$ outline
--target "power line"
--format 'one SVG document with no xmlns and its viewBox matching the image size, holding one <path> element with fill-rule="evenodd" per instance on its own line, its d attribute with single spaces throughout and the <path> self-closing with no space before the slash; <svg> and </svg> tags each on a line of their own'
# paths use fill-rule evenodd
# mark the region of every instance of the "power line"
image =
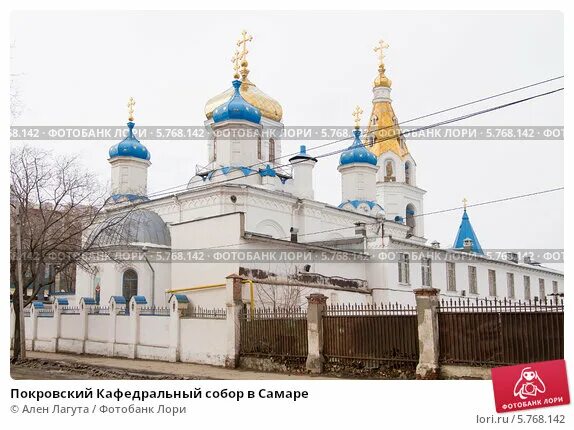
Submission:
<svg viewBox="0 0 574 430">
<path fill-rule="evenodd" d="M 512 196 L 496 199 L 486 201 L 466 206 L 471 207 L 483 206 L 497 203 L 525 198 L 563 190 L 565 187 L 557 187 L 559 188 L 554 188 L 530 193 Z M 298 234 L 298 237 L 309 236 L 357 228 L 353 225 L 351 226 L 339 227 L 330 229 Z M 453 208 L 446 209 L 415 215 L 413 217 L 420 217 L 437 214 L 459 210 L 463 209 L 465 207 L 455 207 Z M 243 242 L 239 243 L 236 243 L 203 248 L 201 250 L 219 249 L 224 248 L 249 245 L 250 243 Z M 383 220 L 379 221 L 376 221 L 365 223 L 365 225 L 378 225 L 385 221 L 393 221 L 391 220 Z M 275 240 L 282 240 L 289 239 L 290 235 L 277 238 L 271 238 Z M 305 245 L 313 245 L 313 243 L 305 242 L 297 242 L 298 244 Z"/>
<path fill-rule="evenodd" d="M 461 104 L 410 119 L 396 124 L 396 126 L 399 126 L 440 114 L 485 101 L 520 91 L 526 89 L 541 85 L 561 79 L 565 76 L 563 75 L 540 81 L 527 85 L 502 92 L 485 97 L 477 99 Z M 299 154 L 298 152 L 288 154 L 266 161 L 262 161 L 246 167 L 251 168 L 273 162 Z M 328 142 L 308 149 L 310 151 L 335 144 L 349 140 L 354 137 L 350 136 L 344 138 Z M 150 196 L 187 186 L 187 183 L 163 189 L 150 194 Z M 395 127 L 395 125 L 391 125 L 375 129 L 367 132 L 366 134 L 373 133 Z"/>
<path fill-rule="evenodd" d="M 564 87 L 538 94 L 525 98 L 489 108 L 467 114 L 454 118 L 449 119 L 425 126 L 419 127 L 412 130 L 402 131 L 398 136 L 404 136 L 404 135 L 418 132 L 464 120 L 473 117 L 512 106 L 532 100 L 550 95 L 564 90 Z M 194 190 L 198 191 L 240 179 L 259 174 L 259 172 L 255 171 L 242 176 L 226 179 L 216 182 L 195 187 Z M 347 147 L 337 150 L 315 156 L 315 158 L 323 158 L 341 153 L 347 150 Z M 179 190 L 172 190 L 177 187 L 173 187 L 162 191 L 150 194 L 150 196 L 159 197 L 163 195 L 171 194 Z M 286 167 L 303 161 L 305 160 L 297 160 L 296 162 L 276 166 L 276 168 Z M 379 142 L 397 138 L 397 136 L 389 136 L 379 140 Z M 376 142 L 370 142 L 364 146 L 371 146 Z M 178 187 L 186 186 L 189 184 L 183 184 Z"/>
<path fill-rule="evenodd" d="M 398 123 L 397 126 L 403 125 L 409 123 L 454 110 L 499 97 L 533 87 L 557 80 L 561 79 L 565 76 L 563 75 L 548 79 L 524 86 L 475 100 L 437 111 L 414 118 Z M 353 137 L 345 137 L 347 138 L 309 148 L 309 150 L 313 150 L 350 139 Z M 385 129 L 395 127 L 394 126 L 387 126 L 367 132 L 367 134 Z M 295 153 L 289 154 L 279 157 L 279 159 L 299 154 Z"/>
<path fill-rule="evenodd" d="M 474 204 L 470 204 L 465 207 L 476 207 L 494 203 L 497 203 L 514 200 L 527 197 L 549 193 L 562 190 L 565 188 L 563 187 L 556 188 L 525 194 L 503 198 Z M 463 207 L 457 207 L 446 209 L 434 211 L 417 215 L 413 215 L 416 217 L 421 216 L 425 216 L 443 213 L 464 209 L 464 205 Z"/>
</svg>

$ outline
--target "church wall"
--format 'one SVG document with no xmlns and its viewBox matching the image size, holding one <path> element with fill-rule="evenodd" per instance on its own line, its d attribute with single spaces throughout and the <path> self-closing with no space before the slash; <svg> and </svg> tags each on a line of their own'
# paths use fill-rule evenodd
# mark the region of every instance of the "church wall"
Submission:
<svg viewBox="0 0 574 430">
<path fill-rule="evenodd" d="M 189 291 L 183 292 L 189 299 L 192 306 L 206 308 L 224 308 L 226 303 L 225 288 L 214 288 L 205 290 Z M 225 281 L 224 276 L 219 283 L 224 283 Z M 209 282 L 206 282 L 205 285 L 209 284 Z M 194 284 L 193 286 L 198 284 Z"/>
<path fill-rule="evenodd" d="M 498 262 L 491 262 L 480 257 L 470 261 L 462 260 L 468 255 L 429 248 L 413 248 L 410 250 L 430 253 L 435 252 L 437 257 L 432 261 L 431 286 L 439 289 L 442 298 L 454 297 L 489 298 L 510 299 L 507 284 L 507 273 L 514 273 L 514 300 L 525 300 L 524 276 L 530 276 L 530 298 L 533 299 L 539 295 L 539 279 L 544 279 L 546 297 L 553 292 L 552 281 L 557 281 L 559 294 L 564 292 L 563 275 L 523 265 L 517 265 Z M 408 285 L 399 283 L 399 266 L 396 260 L 384 264 L 386 269 L 387 293 L 375 292 L 374 297 L 376 301 L 381 297 L 385 299 L 407 303 L 414 303 L 413 289 L 422 287 L 422 268 L 420 257 L 415 260 L 412 256 L 409 266 L 410 281 Z M 448 291 L 447 274 L 447 255 L 455 262 L 456 291 Z M 476 267 L 477 293 L 471 293 L 469 283 L 469 266 Z M 496 274 L 496 296 L 491 295 L 489 290 L 489 270 L 494 270 Z M 394 244 L 388 249 L 394 249 L 398 251 L 407 247 Z"/>
<path fill-rule="evenodd" d="M 242 242 L 243 214 L 235 213 L 175 225 L 171 225 L 172 249 L 183 252 L 183 261 L 187 260 L 190 263 L 171 263 L 171 289 L 187 288 L 200 285 L 224 283 L 227 275 L 237 272 L 239 266 L 238 262 L 220 260 L 214 261 L 209 259 L 211 254 L 220 249 L 230 251 L 234 249 L 230 244 L 237 244 Z"/>
<path fill-rule="evenodd" d="M 123 275 L 126 270 L 131 269 L 135 270 L 138 275 L 138 295 L 144 295 L 151 306 L 151 293 L 152 283 L 155 283 L 155 306 L 167 306 L 165 291 L 171 287 L 171 271 L 169 263 L 156 261 L 154 257 L 155 253 L 152 248 L 148 252 L 148 258 L 155 271 L 155 282 L 152 282 L 152 274 L 151 270 L 141 255 L 133 254 L 133 250 L 129 250 L 124 253 L 120 253 L 121 261 L 114 261 L 100 262 L 95 267 L 99 278 L 100 292 L 100 305 L 107 305 L 113 295 L 123 296 Z M 78 267 L 77 274 L 77 297 L 87 297 L 96 298 L 95 283 L 95 275 Z"/>
<path fill-rule="evenodd" d="M 361 165 L 361 163 L 357 163 L 338 168 L 341 170 L 342 192 L 342 201 L 351 200 L 374 200 L 376 196 L 376 169 L 370 165 Z"/>
<path fill-rule="evenodd" d="M 384 182 L 385 177 L 390 173 L 395 177 L 395 182 L 405 182 L 404 166 L 404 162 L 396 153 L 389 151 L 382 154 L 378 157 L 378 161 L 377 165 L 379 169 L 377 173 L 377 182 Z M 387 161 L 391 161 L 392 171 L 387 173 Z"/>
<path fill-rule="evenodd" d="M 111 174 L 112 186 L 112 194 L 131 194 L 146 195 L 147 191 L 147 169 L 150 163 L 147 161 L 136 159 L 129 157 L 117 157 L 112 162 Z"/>
</svg>

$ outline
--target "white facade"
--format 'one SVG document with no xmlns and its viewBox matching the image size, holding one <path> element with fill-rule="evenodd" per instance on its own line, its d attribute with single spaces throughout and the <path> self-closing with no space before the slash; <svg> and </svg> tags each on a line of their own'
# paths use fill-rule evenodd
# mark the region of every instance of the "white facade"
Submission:
<svg viewBox="0 0 574 430">
<path fill-rule="evenodd" d="M 224 307 L 225 292 L 219 287 L 232 272 L 266 285 L 255 292 L 255 304 L 269 304 L 269 300 L 295 300 L 304 305 L 306 292 L 323 292 L 332 303 L 354 303 L 385 302 L 414 303 L 413 288 L 437 287 L 445 297 L 492 297 L 516 299 L 532 298 L 564 293 L 563 274 L 540 266 L 496 260 L 475 253 L 471 262 L 464 259 L 472 254 L 427 246 L 424 234 L 423 209 L 424 190 L 418 187 L 416 176 L 417 165 L 401 139 L 377 155 L 377 165 L 357 162 L 339 166 L 342 177 L 342 201 L 350 203 L 335 207 L 313 199 L 313 168 L 317 160 L 306 155 L 303 148 L 300 155 L 292 158 L 292 173 L 280 168 L 281 142 L 278 137 L 270 138 L 266 131 L 282 131 L 283 123 L 264 117 L 258 123 L 236 118 L 219 122 L 209 119 L 205 124 L 211 133 L 208 165 L 198 168 L 186 191 L 137 203 L 137 208 L 159 215 L 170 236 L 169 241 L 154 241 L 155 232 L 123 244 L 116 243 L 109 250 L 120 254 L 119 258 L 96 262 L 92 273 L 77 269 L 77 297 L 99 297 L 100 303 L 107 303 L 112 296 L 143 295 L 151 305 L 165 306 L 174 289 L 187 295 L 193 304 L 205 307 Z M 146 189 L 148 160 L 119 156 L 111 159 L 113 194 L 127 194 Z M 390 99 L 390 83 L 385 77 L 374 89 L 371 125 L 376 126 L 384 113 L 394 122 Z M 129 203 L 121 203 L 109 208 L 108 216 L 131 210 Z M 435 253 L 430 262 L 419 256 L 427 252 Z M 525 289 L 525 279 L 530 279 L 530 294 Z M 408 261 L 398 254 L 409 253 Z M 245 290 L 244 301 L 252 300 Z"/>
<path fill-rule="evenodd" d="M 132 195 L 145 196 L 147 193 L 147 169 L 151 164 L 149 161 L 133 157 L 116 157 L 109 160 L 111 167 L 111 171 L 112 195 Z"/>
<path fill-rule="evenodd" d="M 351 200 L 363 200 L 372 201 L 376 200 L 376 181 L 377 167 L 366 163 L 355 163 L 337 167 L 341 174 L 342 188 L 342 201 Z"/>
</svg>

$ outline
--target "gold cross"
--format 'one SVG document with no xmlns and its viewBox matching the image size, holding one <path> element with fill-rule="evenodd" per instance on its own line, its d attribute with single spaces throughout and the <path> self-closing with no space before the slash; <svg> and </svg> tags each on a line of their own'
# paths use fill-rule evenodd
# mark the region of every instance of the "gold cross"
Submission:
<svg viewBox="0 0 574 430">
<path fill-rule="evenodd" d="M 246 61 L 246 56 L 248 52 L 247 47 L 247 42 L 249 42 L 253 40 L 252 36 L 248 34 L 246 30 L 241 31 L 241 39 L 237 42 L 237 46 L 241 49 L 240 57 L 239 57 L 242 61 Z"/>
<path fill-rule="evenodd" d="M 357 105 L 355 108 L 355 109 L 352 114 L 354 118 L 355 124 L 355 128 L 359 128 L 360 126 L 361 116 L 363 112 L 363 110 Z"/>
<path fill-rule="evenodd" d="M 374 52 L 378 52 L 379 61 L 379 65 L 383 66 L 384 62 L 384 49 L 390 48 L 389 47 L 389 45 L 381 39 L 378 43 L 378 45 L 374 48 Z"/>
<path fill-rule="evenodd" d="M 463 198 L 463 201 L 462 199 L 464 210 L 468 209 L 467 208 L 467 206 L 468 200 L 465 198 L 467 197 Z"/>
<path fill-rule="evenodd" d="M 240 62 L 241 56 L 239 50 L 236 50 L 232 58 L 233 68 L 235 72 L 234 77 L 236 79 L 240 78 L 239 77 Z"/>
<path fill-rule="evenodd" d="M 130 97 L 130 98 L 127 105 L 128 109 L 129 117 L 129 121 L 133 121 L 134 119 L 134 111 L 135 101 L 133 97 Z"/>
</svg>

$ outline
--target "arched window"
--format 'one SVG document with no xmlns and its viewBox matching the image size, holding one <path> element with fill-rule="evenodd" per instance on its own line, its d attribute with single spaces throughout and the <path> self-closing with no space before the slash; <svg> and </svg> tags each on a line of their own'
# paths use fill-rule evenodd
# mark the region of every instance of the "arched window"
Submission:
<svg viewBox="0 0 574 430">
<path fill-rule="evenodd" d="M 216 135 L 213 139 L 213 155 L 212 160 L 215 161 L 217 160 L 217 138 Z"/>
<path fill-rule="evenodd" d="M 270 138 L 269 141 L 269 162 L 274 162 L 276 157 L 275 156 L 275 142 L 273 138 Z"/>
<path fill-rule="evenodd" d="M 133 269 L 129 269 L 124 272 L 123 276 L 122 289 L 122 293 L 128 303 L 130 299 L 138 294 L 138 275 Z"/>
<path fill-rule="evenodd" d="M 411 185 L 412 176 L 412 172 L 411 163 L 407 161 L 405 164 L 405 183 Z"/>
<path fill-rule="evenodd" d="M 415 218 L 415 208 L 412 204 L 408 204 L 406 207 L 406 224 L 408 228 L 409 226 L 409 234 L 414 236 L 415 232 L 416 223 Z"/>
<path fill-rule="evenodd" d="M 384 181 L 387 182 L 394 182 L 396 179 L 395 172 L 395 168 L 393 160 L 389 159 L 386 159 L 384 163 L 385 172 L 384 177 Z"/>
<path fill-rule="evenodd" d="M 260 160 L 262 160 L 262 149 L 261 138 L 260 135 L 257 139 L 257 158 Z"/>
</svg>

